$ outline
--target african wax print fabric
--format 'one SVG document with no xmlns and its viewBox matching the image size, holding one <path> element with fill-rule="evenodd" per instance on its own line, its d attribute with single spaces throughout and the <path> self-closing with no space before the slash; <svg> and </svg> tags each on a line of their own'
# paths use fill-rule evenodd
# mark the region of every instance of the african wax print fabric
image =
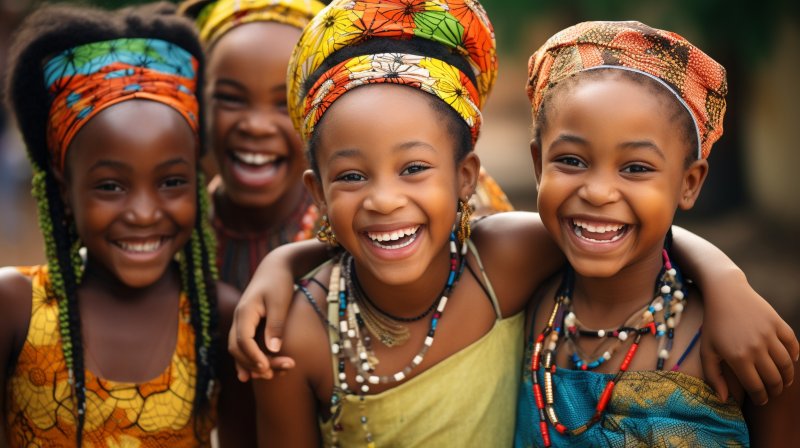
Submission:
<svg viewBox="0 0 800 448">
<path fill-rule="evenodd" d="M 302 29 L 306 26 L 313 16 L 323 9 L 325 5 L 317 0 L 220 0 L 207 5 L 199 14 L 196 21 L 201 41 L 208 46 L 212 46 L 223 34 L 242 24 L 257 22 L 276 22 Z"/>
<path fill-rule="evenodd" d="M 159 102 L 172 107 L 184 117 L 194 132 L 198 131 L 198 102 L 195 95 L 197 79 L 198 61 L 187 51 L 173 43 L 156 39 L 134 38 L 123 38 L 91 43 L 68 49 L 52 57 L 44 66 L 45 85 L 52 99 L 47 134 L 48 147 L 59 170 L 63 170 L 67 149 L 78 131 L 97 113 L 115 104 L 132 99 L 145 99 Z"/>
<path fill-rule="evenodd" d="M 600 421 L 579 436 L 568 436 L 552 429 L 549 433 L 552 447 L 724 447 L 749 446 L 749 433 L 739 406 L 732 398 L 722 403 L 714 391 L 702 380 L 675 370 L 667 371 L 626 371 L 614 388 L 610 401 Z M 558 368 L 552 376 L 555 410 L 561 422 L 569 428 L 576 428 L 587 422 L 596 412 L 597 403 L 608 382 L 613 380 L 616 375 L 589 371 Z M 518 395 L 514 446 L 518 448 L 544 447 L 540 426 L 540 417 L 533 391 L 533 382 L 530 369 L 525 367 Z M 522 366 L 530 366 L 535 337 L 530 334 Z M 538 384 L 544 384 L 543 372 L 539 371 Z"/>
<path fill-rule="evenodd" d="M 482 6 L 475 0 L 335 0 L 310 22 L 304 31 L 290 61 L 288 80 L 289 113 L 296 128 L 304 139 L 308 140 L 316 125 L 330 105 L 345 92 L 360 86 L 379 83 L 392 83 L 414 87 L 438 97 L 453 108 L 470 127 L 474 141 L 478 137 L 481 121 L 481 110 L 496 78 L 497 68 L 496 46 L 493 29 Z M 424 55 L 393 52 L 360 55 L 343 61 L 322 73 L 315 73 L 327 58 L 343 48 L 360 44 L 374 38 L 401 40 L 422 39 L 434 42 L 463 57 L 468 64 L 471 73 L 465 73 L 448 62 Z M 305 91 L 305 84 L 311 77 L 314 84 Z"/>
<path fill-rule="evenodd" d="M 677 33 L 656 29 L 636 21 L 612 22 L 595 21 L 581 23 L 560 31 L 545 42 L 529 59 L 527 91 L 532 104 L 533 117 L 537 116 L 546 93 L 562 80 L 577 73 L 590 69 L 605 68 L 625 69 L 646 75 L 668 88 L 688 111 L 692 117 L 698 134 L 698 158 L 707 158 L 713 145 L 723 133 L 723 118 L 726 107 L 725 96 L 728 90 L 725 68 Z"/>
<path fill-rule="evenodd" d="M 196 375 L 194 333 L 190 320 L 190 304 L 187 295 L 181 294 L 178 314 L 178 333 L 175 351 L 168 367 L 156 378 L 141 384 L 120 383 L 99 378 L 86 370 L 86 408 L 83 444 L 87 447 L 195 447 L 209 444 L 198 439 L 209 440 L 212 421 L 215 417 L 197 425 L 193 413 Z M 62 349 L 57 300 L 50 290 L 47 266 L 37 266 L 18 270 L 32 281 L 32 314 L 27 336 L 13 372 L 6 383 L 6 433 L 11 447 L 51 447 L 74 446 L 76 438 L 76 413 L 72 387 L 69 383 L 68 371 Z"/>
</svg>

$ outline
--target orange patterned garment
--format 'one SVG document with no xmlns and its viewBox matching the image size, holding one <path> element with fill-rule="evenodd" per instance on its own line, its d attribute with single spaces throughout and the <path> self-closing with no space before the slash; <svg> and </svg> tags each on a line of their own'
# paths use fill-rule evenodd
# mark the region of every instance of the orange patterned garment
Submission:
<svg viewBox="0 0 800 448">
<path fill-rule="evenodd" d="M 86 370 L 86 417 L 83 438 L 83 447 L 184 447 L 207 446 L 213 419 L 195 419 L 193 412 L 195 388 L 195 365 L 194 332 L 190 323 L 190 304 L 186 295 L 182 294 L 180 300 L 178 334 L 176 348 L 169 365 L 157 378 L 142 384 L 120 383 L 101 379 Z M 31 279 L 33 292 L 31 319 L 26 340 L 17 360 L 15 368 L 6 385 L 6 429 L 10 447 L 54 447 L 73 446 L 76 440 L 75 405 L 61 344 L 57 301 L 50 292 L 46 265 L 18 270 Z"/>
</svg>

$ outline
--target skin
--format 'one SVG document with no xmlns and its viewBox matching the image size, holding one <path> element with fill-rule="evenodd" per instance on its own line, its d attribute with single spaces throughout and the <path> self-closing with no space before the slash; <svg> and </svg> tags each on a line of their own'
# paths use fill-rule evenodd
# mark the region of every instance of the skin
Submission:
<svg viewBox="0 0 800 448">
<path fill-rule="evenodd" d="M 321 168 L 320 177 L 308 171 L 305 179 L 321 209 L 328 213 L 339 242 L 354 255 L 358 276 L 366 293 L 383 309 L 406 317 L 424 311 L 439 294 L 448 274 L 449 234 L 456 217 L 455 202 L 472 194 L 480 165 L 474 153 L 454 163 L 454 139 L 439 125 L 426 94 L 404 86 L 376 85 L 358 88 L 342 96 L 328 111 L 318 131 L 322 133 L 318 153 Z M 299 298 L 289 314 L 282 354 L 294 358 L 298 366 L 275 380 L 254 382 L 261 444 L 281 446 L 313 446 L 318 445 L 317 412 L 325 418 L 333 386 L 328 336 L 311 306 L 304 298 Z M 410 379 L 478 340 L 493 327 L 496 317 L 490 302 L 473 276 L 465 272 L 450 298 L 437 330 L 435 341 L 422 364 L 409 375 Z M 473 235 L 501 303 L 502 315 L 509 316 L 521 311 L 534 286 L 543 280 L 543 273 L 531 273 L 510 250 L 512 239 L 497 237 L 496 233 L 510 232 L 524 214 L 510 213 L 495 226 L 477 226 Z M 384 374 L 402 369 L 420 348 L 428 330 L 428 320 L 409 323 L 410 339 L 404 346 L 389 348 L 376 343 L 374 352 L 381 361 L 376 373 Z M 419 226 L 415 241 L 402 249 L 385 249 L 372 242 L 368 235 L 401 229 Z M 542 226 L 530 231 L 516 233 L 524 241 L 536 247 L 532 240 L 546 241 Z M 552 244 L 540 244 L 535 253 L 557 259 Z M 315 285 L 312 290 L 319 306 L 324 306 L 325 296 Z M 330 273 L 327 267 L 316 276 L 325 285 Z M 378 393 L 395 385 L 375 385 L 369 393 Z M 374 112 L 387 108 L 399 112 L 391 116 Z M 470 255 L 468 262 L 478 269 Z"/>
<path fill-rule="evenodd" d="M 532 148 L 538 183 L 538 206 L 542 220 L 576 272 L 573 297 L 574 311 L 589 328 L 608 328 L 618 325 L 652 299 L 653 283 L 662 265 L 661 250 L 676 209 L 690 210 L 697 198 L 708 170 L 706 160 L 697 160 L 687 167 L 684 162 L 687 149 L 683 136 L 675 132 L 675 125 L 661 97 L 653 94 L 643 86 L 621 78 L 599 78 L 581 82 L 552 99 L 556 104 L 542 133 L 541 149 L 535 144 Z M 676 332 L 674 348 L 664 368 L 672 368 L 703 321 L 702 301 L 697 299 L 698 291 L 691 289 L 689 301 Z M 657 341 L 653 338 L 643 338 L 630 370 L 651 370 L 657 351 Z M 699 350 L 691 350 L 680 371 L 703 379 Z M 543 300 L 536 311 L 535 332 L 541 331 L 553 306 L 551 301 Z M 625 355 L 625 350 L 617 350 L 613 357 L 596 370 L 614 374 Z M 543 297 L 553 297 L 558 287 L 556 280 L 544 288 Z M 562 366 L 570 366 L 567 350 L 559 350 L 557 361 Z M 590 351 L 601 344 L 592 339 L 581 342 L 581 347 Z M 737 388 L 735 395 L 741 400 L 741 389 Z M 598 231 L 598 227 L 615 230 Z"/>
<path fill-rule="evenodd" d="M 160 375 L 169 364 L 177 341 L 178 322 L 177 314 L 181 281 L 173 256 L 188 242 L 196 217 L 196 159 L 197 137 L 182 117 L 169 106 L 147 100 L 132 100 L 112 106 L 95 116 L 84 126 L 70 145 L 64 175 L 58 176 L 64 201 L 87 251 L 87 262 L 82 282 L 77 291 L 84 349 L 85 368 L 101 378 L 119 382 L 144 383 Z M 30 281 L 11 268 L 0 270 L 0 288 L 3 308 L 16 310 L 6 315 L 0 339 L 0 360 L 9 369 L 3 369 L 3 384 L 15 364 L 29 326 L 32 290 Z M 220 400 L 220 436 L 225 446 L 237 446 L 238 436 L 229 430 L 238 412 L 225 398 Z M 228 328 L 238 295 L 233 288 L 222 286 L 218 290 L 221 331 Z M 221 378 L 226 394 L 237 388 L 232 365 L 221 346 Z"/>
<path fill-rule="evenodd" d="M 206 98 L 209 105 L 211 145 L 223 184 L 215 204 L 217 213 L 229 228 L 247 232 L 262 232 L 286 220 L 295 209 L 303 194 L 302 174 L 306 167 L 301 140 L 293 127 L 286 108 L 286 72 L 293 47 L 300 35 L 300 30 L 291 26 L 272 22 L 259 22 L 239 26 L 226 33 L 211 49 L 208 56 Z M 250 163 L 243 163 L 242 158 L 250 158 Z M 265 42 L 270 50 L 265 52 Z M 254 162 L 253 157 L 262 158 Z"/>
</svg>

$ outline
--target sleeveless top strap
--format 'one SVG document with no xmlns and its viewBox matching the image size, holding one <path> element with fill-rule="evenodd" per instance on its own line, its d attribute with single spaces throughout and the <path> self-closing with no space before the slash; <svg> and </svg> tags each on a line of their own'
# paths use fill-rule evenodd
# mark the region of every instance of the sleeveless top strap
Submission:
<svg viewBox="0 0 800 448">
<path fill-rule="evenodd" d="M 475 259 L 479 268 L 483 281 L 477 277 L 476 279 L 488 294 L 495 312 L 496 317 L 498 320 L 502 319 L 501 309 L 495 293 L 492 286 L 476 247 L 472 241 L 468 239 L 466 243 L 470 252 Z"/>
</svg>

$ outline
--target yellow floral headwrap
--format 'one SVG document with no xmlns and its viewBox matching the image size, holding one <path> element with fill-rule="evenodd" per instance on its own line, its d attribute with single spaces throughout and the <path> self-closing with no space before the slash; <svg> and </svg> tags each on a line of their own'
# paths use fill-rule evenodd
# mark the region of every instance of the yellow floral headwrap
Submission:
<svg viewBox="0 0 800 448">
<path fill-rule="evenodd" d="M 315 17 L 305 29 L 290 61 L 288 80 L 289 113 L 296 128 L 304 139 L 308 140 L 315 127 L 329 106 L 344 93 L 359 86 L 377 83 L 389 83 L 406 85 L 420 89 L 441 99 L 453 108 L 469 126 L 475 142 L 481 123 L 481 109 L 496 78 L 497 68 L 496 47 L 493 29 L 483 8 L 476 0 L 333 0 L 331 4 Z M 321 73 L 315 73 L 327 58 L 343 48 L 363 43 L 374 38 L 402 40 L 423 39 L 435 42 L 464 58 L 471 73 L 466 73 L 446 61 L 425 55 L 391 52 L 367 54 L 350 58 Z M 306 90 L 305 85 L 313 75 L 315 83 Z"/>
<path fill-rule="evenodd" d="M 724 67 L 676 33 L 655 29 L 636 21 L 612 22 L 595 21 L 581 23 L 563 30 L 553 36 L 531 56 L 529 61 L 527 91 L 532 104 L 533 116 L 537 116 L 546 93 L 560 81 L 581 71 L 600 68 L 625 69 L 645 75 L 665 86 L 689 112 L 695 124 L 698 140 L 698 158 L 707 158 L 713 145 L 723 133 L 723 118 L 726 107 L 727 81 Z"/>
<path fill-rule="evenodd" d="M 277 22 L 293 26 L 301 29 L 305 27 L 314 15 L 318 13 L 325 5 L 316 0 L 219 0 L 205 7 L 200 13 L 196 21 L 201 41 L 208 46 L 212 45 L 225 33 L 235 27 L 246 23 L 259 22 Z"/>
</svg>

